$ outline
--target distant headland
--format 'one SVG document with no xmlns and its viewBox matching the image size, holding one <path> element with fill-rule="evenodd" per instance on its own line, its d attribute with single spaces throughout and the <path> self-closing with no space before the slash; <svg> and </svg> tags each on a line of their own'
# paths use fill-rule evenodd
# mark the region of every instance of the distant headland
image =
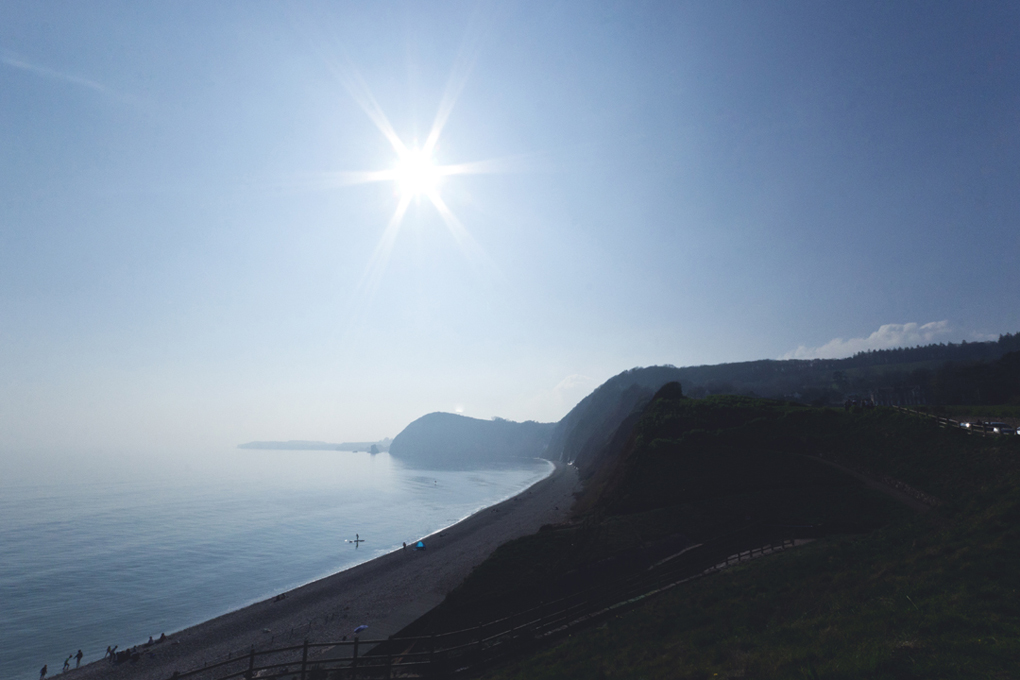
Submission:
<svg viewBox="0 0 1020 680">
<path fill-rule="evenodd" d="M 279 441 L 255 441 L 238 445 L 239 449 L 271 450 L 313 450 L 388 452 L 392 439 L 387 437 L 381 440 L 372 442 L 351 442 L 333 443 L 318 441 L 299 440 Z"/>
<path fill-rule="evenodd" d="M 393 439 L 391 453 L 394 457 L 417 464 L 435 467 L 486 464 L 498 461 L 544 457 L 556 424 L 530 421 L 520 423 L 500 418 L 484 420 L 451 413 L 435 412 L 421 417 L 409 424 Z"/>
</svg>

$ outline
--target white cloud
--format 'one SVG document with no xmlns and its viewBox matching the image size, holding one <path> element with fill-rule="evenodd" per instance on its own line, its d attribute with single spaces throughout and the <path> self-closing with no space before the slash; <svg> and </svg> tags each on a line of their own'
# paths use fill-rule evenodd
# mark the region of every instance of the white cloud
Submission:
<svg viewBox="0 0 1020 680">
<path fill-rule="evenodd" d="M 557 421 L 561 418 L 582 399 L 592 392 L 601 383 L 594 378 L 579 374 L 573 374 L 565 377 L 553 388 L 544 390 L 533 396 L 528 400 L 526 410 L 530 417 L 543 422 L 552 422 Z"/>
<path fill-rule="evenodd" d="M 43 66 L 28 62 L 8 52 L 4 52 L 0 57 L 0 62 L 8 66 L 46 78 L 58 80 L 86 88 L 126 101 L 130 100 L 128 96 L 116 91 L 97 81 L 62 72 Z"/>
<path fill-rule="evenodd" d="M 931 344 L 953 331 L 947 319 L 922 325 L 914 323 L 884 325 L 867 337 L 845 339 L 836 337 L 820 347 L 810 347 L 802 346 L 781 356 L 780 359 L 807 359 L 822 358 L 831 359 L 848 357 L 863 351 Z"/>
<path fill-rule="evenodd" d="M 579 394 L 581 399 L 598 386 L 598 382 L 593 378 L 579 374 L 574 374 L 566 377 L 554 387 L 554 392 L 564 397 L 571 398 Z"/>
</svg>

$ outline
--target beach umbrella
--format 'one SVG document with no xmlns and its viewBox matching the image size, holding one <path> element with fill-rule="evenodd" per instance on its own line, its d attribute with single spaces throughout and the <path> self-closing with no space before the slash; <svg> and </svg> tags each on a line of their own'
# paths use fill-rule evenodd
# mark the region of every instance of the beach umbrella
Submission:
<svg viewBox="0 0 1020 680">
<path fill-rule="evenodd" d="M 354 630 L 354 634 L 356 635 L 362 632 L 368 628 L 368 626 L 366 625 L 360 625 Z"/>
</svg>

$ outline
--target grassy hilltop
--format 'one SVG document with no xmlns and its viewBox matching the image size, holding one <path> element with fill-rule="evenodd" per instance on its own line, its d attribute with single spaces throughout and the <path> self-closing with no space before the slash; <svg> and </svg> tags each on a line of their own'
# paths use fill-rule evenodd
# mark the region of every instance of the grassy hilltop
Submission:
<svg viewBox="0 0 1020 680">
<path fill-rule="evenodd" d="M 795 678 L 1017 677 L 1020 666 L 1020 582 L 1020 437 L 986 438 L 938 428 L 929 421 L 882 408 L 850 413 L 743 397 L 682 398 L 678 385 L 665 387 L 603 446 L 616 450 L 588 473 L 574 521 L 504 545 L 435 610 L 414 625 L 417 631 L 450 629 L 516 611 L 581 587 L 608 586 L 680 547 L 741 530 L 752 548 L 779 536 L 814 536 L 821 540 L 685 584 L 485 675 L 494 678 L 697 678 L 730 677 Z M 832 461 L 897 486 L 934 507 L 920 512 L 874 489 L 824 462 Z"/>
<path fill-rule="evenodd" d="M 964 404 L 990 405 L 1009 402 L 1020 403 L 1020 333 L 1006 333 L 994 341 L 956 344 L 952 343 L 863 352 L 845 359 L 765 360 L 679 368 L 672 380 L 679 380 L 690 395 L 699 397 L 714 394 L 742 394 L 772 398 L 788 399 L 820 405 L 841 403 L 848 394 L 874 395 L 891 403 Z"/>
</svg>

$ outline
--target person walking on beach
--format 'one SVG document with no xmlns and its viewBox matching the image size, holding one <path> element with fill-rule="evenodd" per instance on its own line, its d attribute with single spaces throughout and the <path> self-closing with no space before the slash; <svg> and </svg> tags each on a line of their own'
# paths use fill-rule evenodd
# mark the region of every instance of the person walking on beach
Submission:
<svg viewBox="0 0 1020 680">
<path fill-rule="evenodd" d="M 79 668 L 80 666 L 81 661 L 84 655 L 81 649 L 80 648 L 75 656 L 76 661 L 76 665 L 75 668 Z"/>
<path fill-rule="evenodd" d="M 70 660 L 75 657 L 72 654 L 67 657 L 64 662 L 62 672 L 67 672 L 70 668 Z"/>
<path fill-rule="evenodd" d="M 47 665 L 44 664 L 40 671 L 40 680 L 42 680 L 46 677 L 47 673 L 48 670 Z"/>
</svg>

